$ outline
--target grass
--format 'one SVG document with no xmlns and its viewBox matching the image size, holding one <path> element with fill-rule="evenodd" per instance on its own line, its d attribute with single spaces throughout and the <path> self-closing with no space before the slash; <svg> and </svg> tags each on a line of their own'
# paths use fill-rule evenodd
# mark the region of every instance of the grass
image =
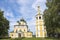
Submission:
<svg viewBox="0 0 60 40">
<path fill-rule="evenodd" d="M 0 39 L 1 40 L 60 40 L 60 39 L 54 38 L 17 38 L 13 39 Z"/>
</svg>

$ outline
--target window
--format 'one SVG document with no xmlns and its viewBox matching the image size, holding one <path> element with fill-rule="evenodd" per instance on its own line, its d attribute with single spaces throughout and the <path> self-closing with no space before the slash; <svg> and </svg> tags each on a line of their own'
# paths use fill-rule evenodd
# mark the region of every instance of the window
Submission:
<svg viewBox="0 0 60 40">
<path fill-rule="evenodd" d="M 13 34 L 12 35 L 13 37 Z"/>
<path fill-rule="evenodd" d="M 25 32 L 25 29 L 24 30 Z"/>
<path fill-rule="evenodd" d="M 41 19 L 41 17 L 38 18 Z"/>
<path fill-rule="evenodd" d="M 32 34 L 29 34 L 30 37 Z"/>
<path fill-rule="evenodd" d="M 17 29 L 16 32 L 17 34 Z"/>
<path fill-rule="evenodd" d="M 20 28 L 19 32 L 22 32 Z"/>
<path fill-rule="evenodd" d="M 38 17 L 35 18 L 38 19 Z"/>
</svg>

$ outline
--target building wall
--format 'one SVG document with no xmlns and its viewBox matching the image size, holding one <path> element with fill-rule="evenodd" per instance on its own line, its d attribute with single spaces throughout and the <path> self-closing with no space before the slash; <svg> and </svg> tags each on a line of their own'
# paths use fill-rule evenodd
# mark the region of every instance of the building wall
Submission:
<svg viewBox="0 0 60 40">
<path fill-rule="evenodd" d="M 42 15 L 38 14 L 36 17 L 36 37 L 46 37 L 46 30 L 44 25 L 44 21 Z M 39 18 L 40 17 L 42 18 Z"/>
<path fill-rule="evenodd" d="M 24 37 L 29 37 L 27 38 L 32 37 L 32 32 L 28 32 L 28 28 L 26 23 L 22 21 L 23 22 L 19 22 L 21 23 L 17 25 L 14 25 L 14 29 L 12 33 L 11 33 L 8 35 L 12 38 Z"/>
<path fill-rule="evenodd" d="M 18 38 L 18 33 L 9 33 L 9 37 L 14 38 Z"/>
<path fill-rule="evenodd" d="M 18 26 L 14 27 L 14 32 L 18 32 L 22 31 L 23 32 L 27 32 L 28 30 L 29 29 L 25 26 Z"/>
<path fill-rule="evenodd" d="M 31 36 L 32 38 L 32 32 L 24 32 L 24 37 L 30 38 Z"/>
<path fill-rule="evenodd" d="M 26 25 L 26 23 L 22 22 L 20 22 L 20 25 Z"/>
</svg>

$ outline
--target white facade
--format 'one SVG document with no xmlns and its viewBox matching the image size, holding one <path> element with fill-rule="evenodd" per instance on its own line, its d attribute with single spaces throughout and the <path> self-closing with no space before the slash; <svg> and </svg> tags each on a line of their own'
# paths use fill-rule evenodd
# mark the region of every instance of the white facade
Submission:
<svg viewBox="0 0 60 40">
<path fill-rule="evenodd" d="M 46 37 L 46 30 L 44 24 L 44 22 L 42 14 L 40 14 L 40 7 L 38 7 L 38 11 L 36 17 L 36 37 Z"/>
</svg>

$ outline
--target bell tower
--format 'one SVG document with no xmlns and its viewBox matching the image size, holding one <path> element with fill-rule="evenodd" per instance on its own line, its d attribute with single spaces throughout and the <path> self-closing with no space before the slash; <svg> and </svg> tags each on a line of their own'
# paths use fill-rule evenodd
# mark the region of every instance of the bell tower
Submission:
<svg viewBox="0 0 60 40">
<path fill-rule="evenodd" d="M 43 18 L 41 13 L 40 12 L 40 6 L 38 6 L 37 9 L 36 21 L 36 37 L 45 37 L 45 29 L 44 26 L 45 28 Z"/>
</svg>

